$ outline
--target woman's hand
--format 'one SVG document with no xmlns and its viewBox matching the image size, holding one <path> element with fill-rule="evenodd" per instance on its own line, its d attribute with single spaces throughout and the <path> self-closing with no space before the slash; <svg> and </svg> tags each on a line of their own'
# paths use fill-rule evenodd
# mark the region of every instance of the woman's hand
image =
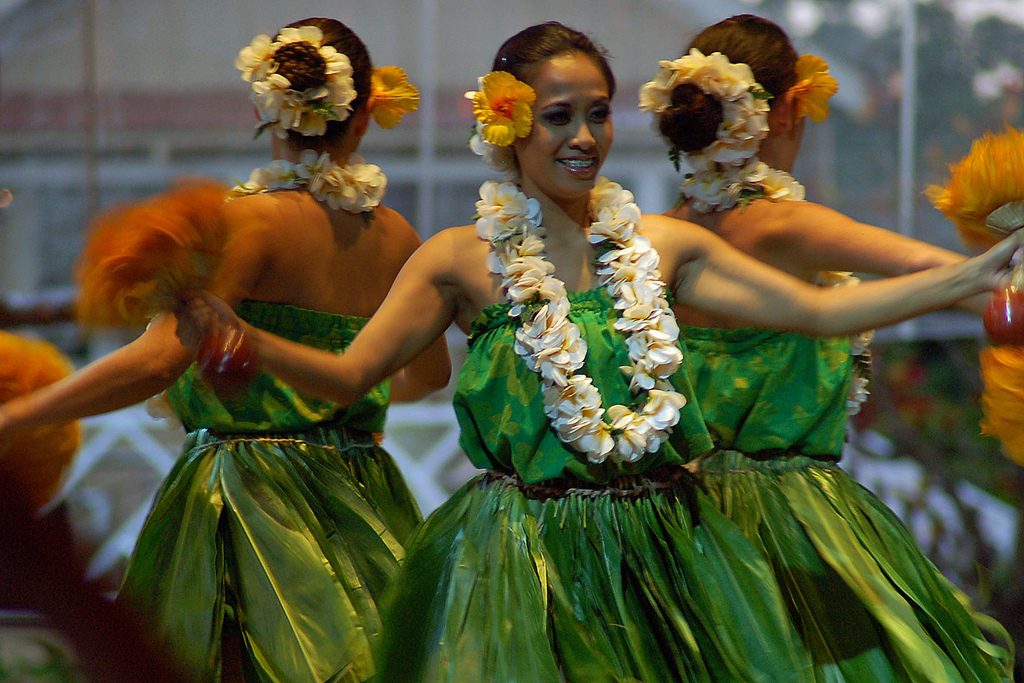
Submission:
<svg viewBox="0 0 1024 683">
<path fill-rule="evenodd" d="M 175 310 L 177 321 L 176 334 L 180 342 L 195 354 L 209 334 L 223 328 L 231 328 L 243 330 L 248 326 L 234 312 L 228 304 L 218 297 L 206 291 L 188 292 Z"/>
<path fill-rule="evenodd" d="M 1024 230 L 1018 230 L 1007 237 L 980 255 L 969 259 L 968 262 L 974 262 L 979 270 L 977 276 L 988 291 L 1007 287 L 1010 283 L 1011 275 L 1014 269 L 1024 263 Z"/>
</svg>

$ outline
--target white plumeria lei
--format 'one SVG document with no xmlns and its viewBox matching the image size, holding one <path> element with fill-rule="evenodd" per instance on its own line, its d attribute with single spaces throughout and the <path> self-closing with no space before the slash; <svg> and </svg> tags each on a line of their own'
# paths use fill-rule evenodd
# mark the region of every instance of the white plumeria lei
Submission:
<svg viewBox="0 0 1024 683">
<path fill-rule="evenodd" d="M 322 45 L 323 32 L 316 26 L 284 27 L 274 40 L 264 34 L 256 35 L 251 44 L 240 51 L 234 64 L 242 73 L 241 77 L 252 84 L 252 99 L 262 120 L 258 130 L 273 125 L 275 134 L 283 139 L 291 129 L 304 136 L 319 136 L 325 133 L 328 120 L 345 121 L 352 112 L 351 102 L 356 99 L 352 67 L 348 57 L 329 45 Z M 288 43 L 307 43 L 315 49 L 324 63 L 325 83 L 300 91 L 293 89 L 290 80 L 278 73 L 279 63 L 275 58 L 277 50 Z"/>
<path fill-rule="evenodd" d="M 362 157 L 352 153 L 344 166 L 335 163 L 327 152 L 319 155 L 314 151 L 307 149 L 302 152 L 295 163 L 279 159 L 275 160 L 265 168 L 258 168 L 253 170 L 248 181 L 237 185 L 230 191 L 229 198 L 283 189 L 305 189 L 315 198 L 326 203 L 333 209 L 341 209 L 354 213 L 369 212 L 379 205 L 385 195 L 387 178 L 378 166 L 365 163 Z"/>
<path fill-rule="evenodd" d="M 508 316 L 522 319 L 522 325 L 516 332 L 515 351 L 541 379 L 546 415 L 560 440 L 586 455 L 592 463 L 608 460 L 632 462 L 660 448 L 677 422 L 686 400 L 667 380 L 682 364 L 677 322 L 663 294 L 658 255 L 647 238 L 636 233 L 641 214 L 630 192 L 601 177 L 591 192 L 591 219 L 589 239 L 598 251 L 596 274 L 613 298 L 620 317 L 614 322 L 614 329 L 624 334 L 631 365 L 622 367 L 634 395 L 647 397 L 639 411 L 618 404 L 607 409 L 609 422 L 605 422 L 600 392 L 590 377 L 580 373 L 588 349 L 579 327 L 568 319 L 570 306 L 563 282 L 553 276 L 554 266 L 544 258 L 542 217 L 538 200 L 526 196 L 515 183 L 486 181 L 479 190 L 477 234 L 492 245 L 487 267 L 502 278 L 502 287 L 510 306 Z"/>
<path fill-rule="evenodd" d="M 711 170 L 687 173 L 687 177 L 679 189 L 681 193 L 687 200 L 692 200 L 694 209 L 700 212 L 723 211 L 758 198 L 766 198 L 776 201 L 801 201 L 805 199 L 805 188 L 787 172 L 772 168 L 753 157 L 748 163 L 741 167 L 724 167 L 717 171 Z M 680 153 L 680 161 L 686 161 L 686 154 Z"/>
</svg>

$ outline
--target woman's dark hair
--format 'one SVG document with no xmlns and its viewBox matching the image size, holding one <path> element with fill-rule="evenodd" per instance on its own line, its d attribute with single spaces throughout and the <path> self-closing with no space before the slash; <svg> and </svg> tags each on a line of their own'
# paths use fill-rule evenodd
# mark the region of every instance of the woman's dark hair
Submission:
<svg viewBox="0 0 1024 683">
<path fill-rule="evenodd" d="M 349 28 L 339 21 L 330 18 L 312 17 L 288 24 L 285 28 L 298 28 L 304 26 L 315 26 L 323 32 L 322 44 L 334 47 L 338 52 L 346 55 L 351 63 L 353 83 L 357 96 L 351 103 L 353 113 L 367 102 L 370 95 L 373 65 L 368 50 L 360 38 Z M 278 72 L 288 78 L 294 89 L 301 90 L 322 81 L 322 58 L 309 54 L 299 42 L 277 50 L 275 57 L 279 64 Z M 351 116 L 342 121 L 327 121 L 327 132 L 322 137 L 323 142 L 330 142 L 344 136 L 352 120 Z M 293 131 L 288 131 L 289 142 L 307 147 L 310 138 Z M 289 50 L 292 45 L 298 46 Z"/>
<path fill-rule="evenodd" d="M 706 28 L 697 35 L 687 49 L 695 48 L 705 55 L 720 52 L 733 63 L 745 63 L 751 68 L 754 78 L 773 98 L 781 96 L 796 83 L 796 62 L 798 56 L 788 36 L 776 23 L 754 15 L 744 14 L 731 17 Z M 714 142 L 723 119 L 721 102 L 692 84 L 683 84 L 674 89 L 671 96 L 671 106 L 658 119 L 659 132 L 680 152 L 695 152 Z"/>
<path fill-rule="evenodd" d="M 613 98 L 616 87 L 615 79 L 609 64 L 607 51 L 582 32 L 570 28 L 558 22 L 551 21 L 529 27 L 512 36 L 498 49 L 491 70 L 508 72 L 521 81 L 527 81 L 535 67 L 551 58 L 566 54 L 580 54 L 590 57 L 600 69 L 608 85 L 609 98 Z"/>
</svg>

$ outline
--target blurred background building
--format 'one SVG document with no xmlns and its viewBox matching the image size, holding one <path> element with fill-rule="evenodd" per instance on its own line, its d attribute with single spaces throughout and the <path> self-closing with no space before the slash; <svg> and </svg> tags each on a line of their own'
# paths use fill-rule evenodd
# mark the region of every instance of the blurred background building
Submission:
<svg viewBox="0 0 1024 683">
<path fill-rule="evenodd" d="M 253 139 L 254 113 L 233 60 L 252 37 L 309 15 L 339 18 L 363 37 L 377 65 L 401 65 L 421 92 L 421 108 L 391 132 L 372 127 L 361 152 L 389 175 L 388 204 L 407 216 L 424 238 L 447 226 L 469 223 L 479 184 L 492 174 L 466 147 L 471 121 L 470 103 L 461 96 L 486 72 L 500 41 L 529 24 L 555 19 L 590 33 L 609 50 L 620 88 L 614 103 L 616 143 L 604 173 L 632 190 L 644 211 L 662 212 L 674 202 L 679 181 L 647 116 L 637 111 L 637 89 L 655 72 L 658 60 L 677 57 L 698 29 L 733 14 L 752 11 L 781 23 L 801 50 L 825 56 L 841 86 L 828 122 L 809 126 L 795 176 L 807 186 L 808 197 L 867 222 L 960 250 L 954 227 L 930 206 L 922 191 L 946 180 L 948 169 L 982 133 L 1020 125 L 1024 76 L 1024 3 L 1014 0 L 418 0 L 259 2 L 248 0 L 0 0 L 0 188 L 9 188 L 14 200 L 0 214 L 0 327 L 47 337 L 82 363 L 130 339 L 138 330 L 108 330 L 85 337 L 67 316 L 74 294 L 72 268 L 91 216 L 112 204 L 158 192 L 182 174 L 242 180 L 268 157 L 269 138 Z M 983 337 L 980 320 L 946 311 L 878 332 L 872 397 L 853 429 L 846 466 L 896 508 L 949 577 L 1011 628 L 1023 646 L 1024 602 L 1024 476 L 979 429 L 977 349 Z M 174 459 L 182 437 L 180 428 L 152 418 L 141 407 L 87 421 L 88 439 L 59 498 L 69 505 L 92 572 L 114 588 L 156 486 Z M 447 395 L 392 411 L 387 442 L 427 512 L 473 473 L 460 451 Z M 449 338 L 457 365 L 465 339 L 455 330 Z"/>
</svg>

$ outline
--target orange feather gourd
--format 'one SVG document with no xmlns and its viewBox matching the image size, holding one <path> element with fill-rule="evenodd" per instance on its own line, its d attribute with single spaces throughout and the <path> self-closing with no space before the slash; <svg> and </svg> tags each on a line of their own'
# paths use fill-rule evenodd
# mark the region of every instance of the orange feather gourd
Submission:
<svg viewBox="0 0 1024 683">
<path fill-rule="evenodd" d="M 969 153 L 959 162 L 950 166 L 951 178 L 945 187 L 929 187 L 927 193 L 935 207 L 956 224 L 961 238 L 967 246 L 988 248 L 1024 224 L 1024 133 L 1008 126 L 1002 134 L 987 133 L 973 143 Z M 1019 310 L 1007 308 L 1012 301 L 1016 307 L 1019 297 L 1019 276 L 1015 275 L 1015 282 L 1007 290 L 998 292 L 1006 301 L 995 295 L 984 322 L 991 340 L 999 343 L 982 349 L 980 359 L 984 389 L 981 401 L 984 415 L 981 425 L 982 432 L 999 438 L 1006 456 L 1024 465 L 1024 347 L 1012 345 L 1019 336 Z M 1004 302 L 1006 310 L 995 306 Z"/>
<path fill-rule="evenodd" d="M 1024 369 L 1024 347 L 1004 345 L 984 348 L 981 353 L 981 368 L 984 385 L 982 404 L 984 415 L 981 426 L 982 432 L 999 438 L 1006 455 L 1017 463 L 1024 465 Z"/>
<path fill-rule="evenodd" d="M 963 240 L 970 245 L 990 246 L 1006 236 L 1007 232 L 994 229 L 986 223 L 990 214 L 1001 207 L 1024 199 L 1024 134 L 1008 126 L 1002 135 L 987 133 L 973 143 L 969 153 L 958 163 L 950 165 L 951 178 L 945 187 L 933 186 L 925 190 L 935 207 L 955 223 Z"/>
<path fill-rule="evenodd" d="M 80 323 L 88 327 L 103 325 L 144 326 L 158 312 L 173 310 L 184 290 L 203 288 L 222 256 L 227 236 L 227 225 L 222 211 L 228 187 L 212 180 L 190 180 L 179 184 L 160 195 L 110 210 L 102 214 L 94 221 L 76 265 L 76 276 L 79 286 L 77 313 Z"/>
<path fill-rule="evenodd" d="M 79 447 L 81 438 L 79 424 L 75 421 L 48 425 L 16 433 L 12 440 L 0 447 L 0 476 L 14 481 L 34 506 L 41 507 L 51 499 L 59 487 L 63 474 Z M 0 403 L 60 380 L 73 371 L 73 365 L 60 351 L 47 342 L 21 337 L 0 331 Z"/>
</svg>

